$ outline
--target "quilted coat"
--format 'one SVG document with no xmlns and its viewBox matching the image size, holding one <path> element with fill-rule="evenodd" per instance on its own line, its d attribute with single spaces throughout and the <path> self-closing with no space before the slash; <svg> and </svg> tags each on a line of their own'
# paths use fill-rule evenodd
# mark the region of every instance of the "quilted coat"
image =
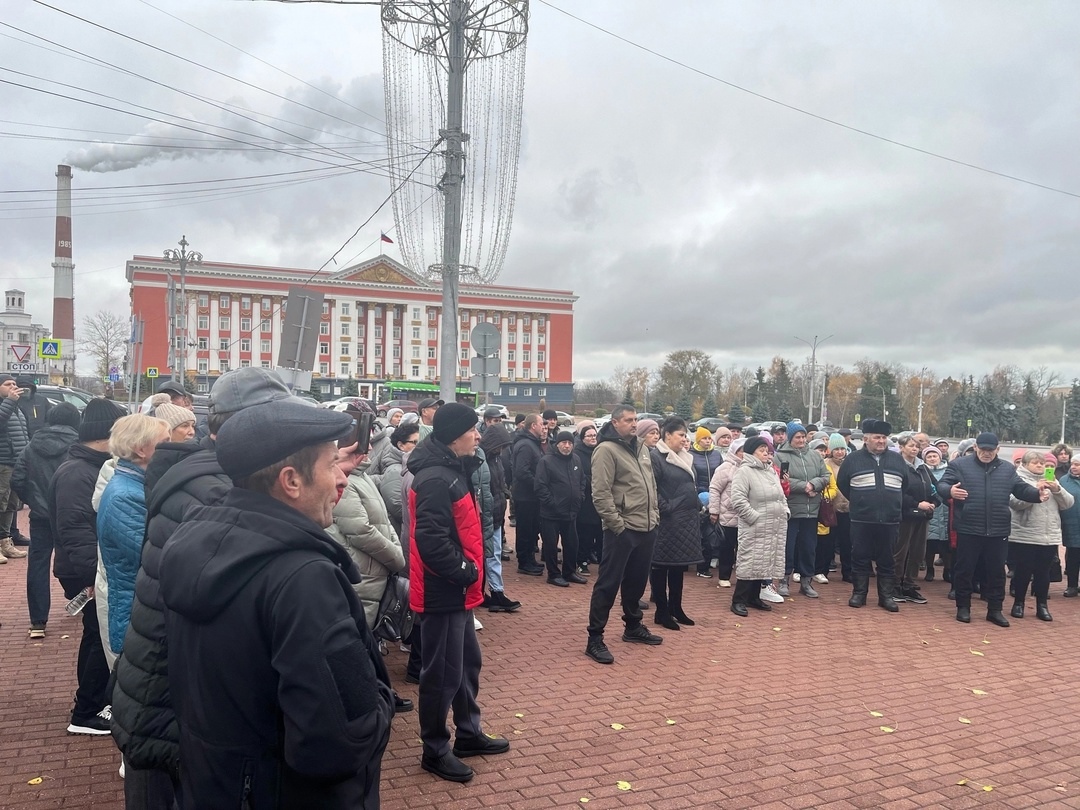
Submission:
<svg viewBox="0 0 1080 810">
<path fill-rule="evenodd" d="M 343 494 L 333 512 L 333 524 L 325 531 L 345 548 L 360 570 L 362 580 L 353 587 L 363 606 L 366 621 L 369 628 L 373 627 L 378 614 L 379 605 L 385 590 L 388 574 L 405 571 L 405 560 L 399 539 L 390 521 L 385 503 L 374 481 L 366 473 L 354 471 L 350 475 Z"/>
<path fill-rule="evenodd" d="M 1009 537 L 1010 542 L 1038 545 L 1058 545 L 1062 543 L 1061 513 L 1070 509 L 1075 505 L 1075 498 L 1063 485 L 1057 493 L 1051 493 L 1050 499 L 1044 503 L 1033 503 L 1010 496 L 1009 502 L 1012 516 L 1012 528 Z M 1018 478 L 1035 487 L 1040 479 L 1023 465 L 1017 469 Z"/>
<path fill-rule="evenodd" d="M 146 507 L 144 483 L 145 470 L 126 459 L 119 459 L 115 473 L 105 489 L 100 501 L 97 519 L 98 545 L 108 584 L 108 637 L 110 649 L 117 654 L 121 653 L 130 617 L 136 577 L 139 567 L 146 523 Z"/>
<path fill-rule="evenodd" d="M 660 517 L 652 561 L 654 565 L 673 566 L 684 566 L 702 562 L 700 517 L 701 504 L 698 498 L 693 456 L 687 451 L 672 451 L 662 440 L 650 452 L 659 506 Z"/>
<path fill-rule="evenodd" d="M 1080 548 L 1080 479 L 1070 473 L 1058 479 L 1062 487 L 1075 497 L 1073 507 L 1060 512 L 1060 518 L 1062 526 L 1062 542 L 1064 546 L 1071 548 Z"/>
<path fill-rule="evenodd" d="M 738 516 L 731 504 L 731 484 L 741 460 L 735 453 L 729 453 L 724 456 L 724 462 L 715 472 L 710 482 L 709 491 L 709 512 L 718 516 L 720 525 L 734 527 L 738 525 Z"/>
<path fill-rule="evenodd" d="M 784 577 L 787 523 L 791 513 L 778 476 L 774 468 L 752 455 L 746 455 L 736 471 L 732 483 L 731 504 L 738 516 L 739 542 L 735 571 L 740 579 L 770 579 Z"/>
</svg>

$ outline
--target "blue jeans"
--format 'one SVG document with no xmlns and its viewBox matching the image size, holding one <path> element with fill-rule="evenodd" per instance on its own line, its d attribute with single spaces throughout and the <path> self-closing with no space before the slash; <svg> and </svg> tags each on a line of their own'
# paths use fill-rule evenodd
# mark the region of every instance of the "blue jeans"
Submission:
<svg viewBox="0 0 1080 810">
<path fill-rule="evenodd" d="M 502 549 L 503 532 L 502 525 L 494 529 L 494 555 L 485 558 L 484 563 L 487 583 L 490 591 L 497 592 L 503 592 L 504 586 L 502 575 L 501 548 Z"/>
<path fill-rule="evenodd" d="M 815 566 L 817 539 L 817 518 L 793 518 L 788 521 L 786 544 L 786 574 L 790 575 L 793 571 L 798 572 L 802 578 L 811 579 L 815 572 Z"/>
<path fill-rule="evenodd" d="M 30 517 L 30 530 L 31 542 L 28 550 L 27 563 L 27 601 L 31 625 L 45 626 L 48 620 L 51 606 L 50 577 L 50 569 L 54 545 L 49 522 L 45 517 L 38 517 L 32 513 Z"/>
</svg>

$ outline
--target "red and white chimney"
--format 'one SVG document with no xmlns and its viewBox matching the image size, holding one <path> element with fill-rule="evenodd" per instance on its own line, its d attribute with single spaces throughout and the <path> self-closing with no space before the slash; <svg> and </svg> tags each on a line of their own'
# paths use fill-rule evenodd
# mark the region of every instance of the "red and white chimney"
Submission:
<svg viewBox="0 0 1080 810">
<path fill-rule="evenodd" d="M 72 174 L 70 166 L 61 164 L 57 168 L 57 200 L 53 266 L 54 272 L 54 291 L 52 329 L 52 337 L 61 340 L 61 356 L 64 363 L 55 364 L 65 366 L 74 359 L 74 331 L 72 233 L 71 210 L 71 186 Z"/>
</svg>

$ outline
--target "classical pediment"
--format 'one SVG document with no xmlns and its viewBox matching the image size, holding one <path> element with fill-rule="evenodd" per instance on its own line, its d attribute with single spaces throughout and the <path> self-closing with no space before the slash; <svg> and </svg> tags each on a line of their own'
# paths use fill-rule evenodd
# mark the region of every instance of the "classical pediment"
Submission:
<svg viewBox="0 0 1080 810">
<path fill-rule="evenodd" d="M 415 287 L 430 287 L 421 277 L 415 275 L 403 265 L 386 256 L 381 256 L 373 259 L 344 269 L 333 275 L 333 280 Z"/>
</svg>

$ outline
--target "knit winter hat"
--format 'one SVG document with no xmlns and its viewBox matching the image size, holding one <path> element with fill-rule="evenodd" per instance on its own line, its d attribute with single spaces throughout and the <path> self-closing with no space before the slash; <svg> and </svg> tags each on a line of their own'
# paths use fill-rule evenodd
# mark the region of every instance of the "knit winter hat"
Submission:
<svg viewBox="0 0 1080 810">
<path fill-rule="evenodd" d="M 13 375 L 5 373 L 0 373 L 0 385 L 9 381 L 14 381 L 17 379 Z"/>
<path fill-rule="evenodd" d="M 847 445 L 844 436 L 838 433 L 836 433 L 829 437 L 828 448 L 830 451 L 838 449 L 846 449 Z"/>
<path fill-rule="evenodd" d="M 936 453 L 940 458 L 942 454 L 939 448 L 932 444 L 920 451 L 920 457 L 925 461 L 928 453 Z"/>
<path fill-rule="evenodd" d="M 644 438 L 650 431 L 656 429 L 659 433 L 659 425 L 655 420 L 646 418 L 638 421 L 636 427 L 636 434 L 638 438 Z"/>
<path fill-rule="evenodd" d="M 564 441 L 574 443 L 574 435 L 571 431 L 567 430 L 562 430 L 557 435 L 555 443 L 558 444 L 564 442 Z"/>
<path fill-rule="evenodd" d="M 961 441 L 958 446 L 958 455 L 963 456 L 975 446 L 975 440 L 971 438 L 968 438 Z"/>
<path fill-rule="evenodd" d="M 70 403 L 63 402 L 52 406 L 46 413 L 44 418 L 45 424 L 51 426 L 62 425 L 78 429 L 80 425 L 81 415 L 76 407 Z"/>
<path fill-rule="evenodd" d="M 113 402 L 103 398 L 94 398 L 86 406 L 83 412 L 78 431 L 80 442 L 98 441 L 108 439 L 113 425 L 118 419 L 126 415 L 125 409 Z"/>
<path fill-rule="evenodd" d="M 704 438 L 712 438 L 712 433 L 707 427 L 701 426 L 696 429 L 694 436 L 694 441 L 697 442 Z"/>
<path fill-rule="evenodd" d="M 749 437 L 747 438 L 741 438 L 733 441 L 728 450 L 729 454 L 737 453 L 739 451 L 744 448 L 745 445 L 748 440 L 754 437 Z"/>
<path fill-rule="evenodd" d="M 786 439 L 789 443 L 799 432 L 806 433 L 806 428 L 800 423 L 792 421 L 787 424 L 786 431 Z"/>
<path fill-rule="evenodd" d="M 744 455 L 751 455 L 762 446 L 771 447 L 770 443 L 766 441 L 763 436 L 757 436 L 746 440 L 745 444 L 743 445 Z"/>
<path fill-rule="evenodd" d="M 468 431 L 476 427 L 477 419 L 475 411 L 462 403 L 452 402 L 438 407 L 432 421 L 433 427 L 432 434 L 436 440 L 445 444 L 450 444 Z"/>
<path fill-rule="evenodd" d="M 188 422 L 195 422 L 196 416 L 191 410 L 169 403 L 165 403 L 155 407 L 154 415 L 158 418 L 164 420 L 168 423 L 170 431 L 175 429 Z"/>
</svg>

